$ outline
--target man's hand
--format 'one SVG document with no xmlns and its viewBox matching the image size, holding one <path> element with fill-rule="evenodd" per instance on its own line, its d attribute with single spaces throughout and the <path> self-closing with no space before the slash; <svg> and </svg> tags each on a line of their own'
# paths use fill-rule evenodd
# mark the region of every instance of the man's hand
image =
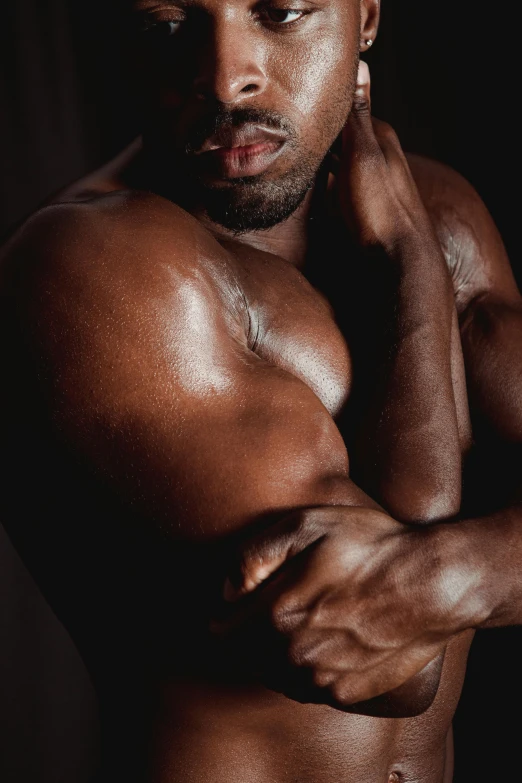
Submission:
<svg viewBox="0 0 522 783">
<path fill-rule="evenodd" d="M 371 116 L 370 75 L 367 63 L 360 62 L 357 85 L 353 106 L 342 136 L 342 154 L 338 169 L 337 185 L 342 216 L 357 244 L 365 248 L 381 248 L 399 263 L 407 258 L 403 248 L 409 249 L 416 245 L 419 252 L 432 254 L 449 281 L 443 255 L 398 138 L 391 126 Z"/>
<path fill-rule="evenodd" d="M 443 567 L 437 528 L 413 529 L 397 523 L 383 513 L 363 508 L 327 507 L 297 511 L 248 543 L 240 551 L 225 588 L 225 599 L 233 604 L 225 619 L 215 623 L 214 630 L 238 640 L 242 632 L 262 646 L 261 665 L 268 660 L 272 672 L 279 666 L 282 690 L 300 689 L 305 699 L 344 708 L 389 692 L 410 681 L 440 654 L 451 637 L 473 625 L 475 574 L 464 566 L 457 570 Z"/>
</svg>

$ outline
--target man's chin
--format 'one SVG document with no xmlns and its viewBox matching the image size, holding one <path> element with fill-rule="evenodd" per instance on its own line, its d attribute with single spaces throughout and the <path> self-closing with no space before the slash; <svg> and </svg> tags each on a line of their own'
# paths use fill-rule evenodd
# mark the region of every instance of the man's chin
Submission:
<svg viewBox="0 0 522 783">
<path fill-rule="evenodd" d="M 209 218 L 214 222 L 237 235 L 249 232 L 267 230 L 287 220 L 299 207 L 309 191 L 313 187 L 314 177 L 309 176 L 306 180 L 281 182 L 266 182 L 257 177 L 238 178 L 224 182 L 202 186 L 200 192 L 200 202 Z"/>
</svg>

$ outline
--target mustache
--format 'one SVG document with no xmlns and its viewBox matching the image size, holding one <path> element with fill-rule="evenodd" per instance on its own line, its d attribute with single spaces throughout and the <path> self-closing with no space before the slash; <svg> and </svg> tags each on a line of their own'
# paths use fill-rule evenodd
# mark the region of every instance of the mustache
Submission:
<svg viewBox="0 0 522 783">
<path fill-rule="evenodd" d="M 239 109 L 229 110 L 220 108 L 214 112 L 203 117 L 192 127 L 184 143 L 185 154 L 191 154 L 199 150 L 206 141 L 217 133 L 222 127 L 234 128 L 249 124 L 261 125 L 285 134 L 290 142 L 297 140 L 297 134 L 294 127 L 290 121 L 282 115 L 273 111 L 251 107 Z"/>
</svg>

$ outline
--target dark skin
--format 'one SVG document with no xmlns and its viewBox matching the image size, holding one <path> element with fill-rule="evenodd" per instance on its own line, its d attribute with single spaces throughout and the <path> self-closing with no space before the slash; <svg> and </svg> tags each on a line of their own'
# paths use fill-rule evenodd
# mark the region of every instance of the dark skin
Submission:
<svg viewBox="0 0 522 783">
<path fill-rule="evenodd" d="M 196 2 L 197 24 L 168 3 L 156 6 L 154 20 L 210 35 L 179 76 L 146 59 L 148 124 L 143 151 L 75 188 L 72 203 L 47 208 L 30 220 L 7 249 L 3 289 L 11 384 L 4 390 L 11 472 L 3 507 L 8 529 L 78 645 L 98 687 L 107 722 L 106 774 L 158 781 L 339 781 L 451 780 L 446 738 L 460 691 L 472 629 L 520 622 L 522 610 L 518 573 L 522 543 L 517 506 L 473 519 L 462 513 L 461 471 L 471 440 L 463 361 L 478 444 L 512 460 L 520 443 L 521 304 L 499 236 L 478 197 L 457 175 L 425 160 L 405 158 L 391 129 L 370 119 L 368 71 L 362 66 L 354 92 L 358 52 L 377 31 L 377 3 L 331 0 L 296 7 L 297 24 L 283 31 L 286 15 L 239 0 Z M 236 234 L 210 217 L 203 195 L 181 208 L 169 190 L 166 137 L 175 150 L 208 107 L 279 112 L 295 133 L 261 175 L 260 191 L 272 182 L 282 187 L 299 159 L 322 162 L 341 129 L 343 145 L 334 180 L 322 176 L 290 217 L 268 229 Z M 217 172 L 215 160 L 203 178 L 244 198 L 243 186 Z M 33 494 L 11 492 L 21 474 L 32 478 Z M 506 487 L 504 497 L 488 499 L 504 506 L 517 487 Z M 330 248 L 329 240 L 340 232 L 346 244 Z M 365 273 L 374 288 L 360 288 Z"/>
</svg>

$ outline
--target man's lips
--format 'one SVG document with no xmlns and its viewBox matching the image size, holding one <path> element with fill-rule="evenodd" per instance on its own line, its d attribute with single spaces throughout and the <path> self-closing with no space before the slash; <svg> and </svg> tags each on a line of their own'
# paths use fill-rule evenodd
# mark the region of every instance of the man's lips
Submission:
<svg viewBox="0 0 522 783">
<path fill-rule="evenodd" d="M 259 125 L 248 124 L 238 127 L 222 127 L 211 137 L 205 141 L 195 153 L 199 160 L 199 166 L 209 174 L 219 178 L 228 179 L 236 177 L 253 176 L 261 173 L 269 167 L 282 150 L 287 137 L 280 132 Z"/>
</svg>

